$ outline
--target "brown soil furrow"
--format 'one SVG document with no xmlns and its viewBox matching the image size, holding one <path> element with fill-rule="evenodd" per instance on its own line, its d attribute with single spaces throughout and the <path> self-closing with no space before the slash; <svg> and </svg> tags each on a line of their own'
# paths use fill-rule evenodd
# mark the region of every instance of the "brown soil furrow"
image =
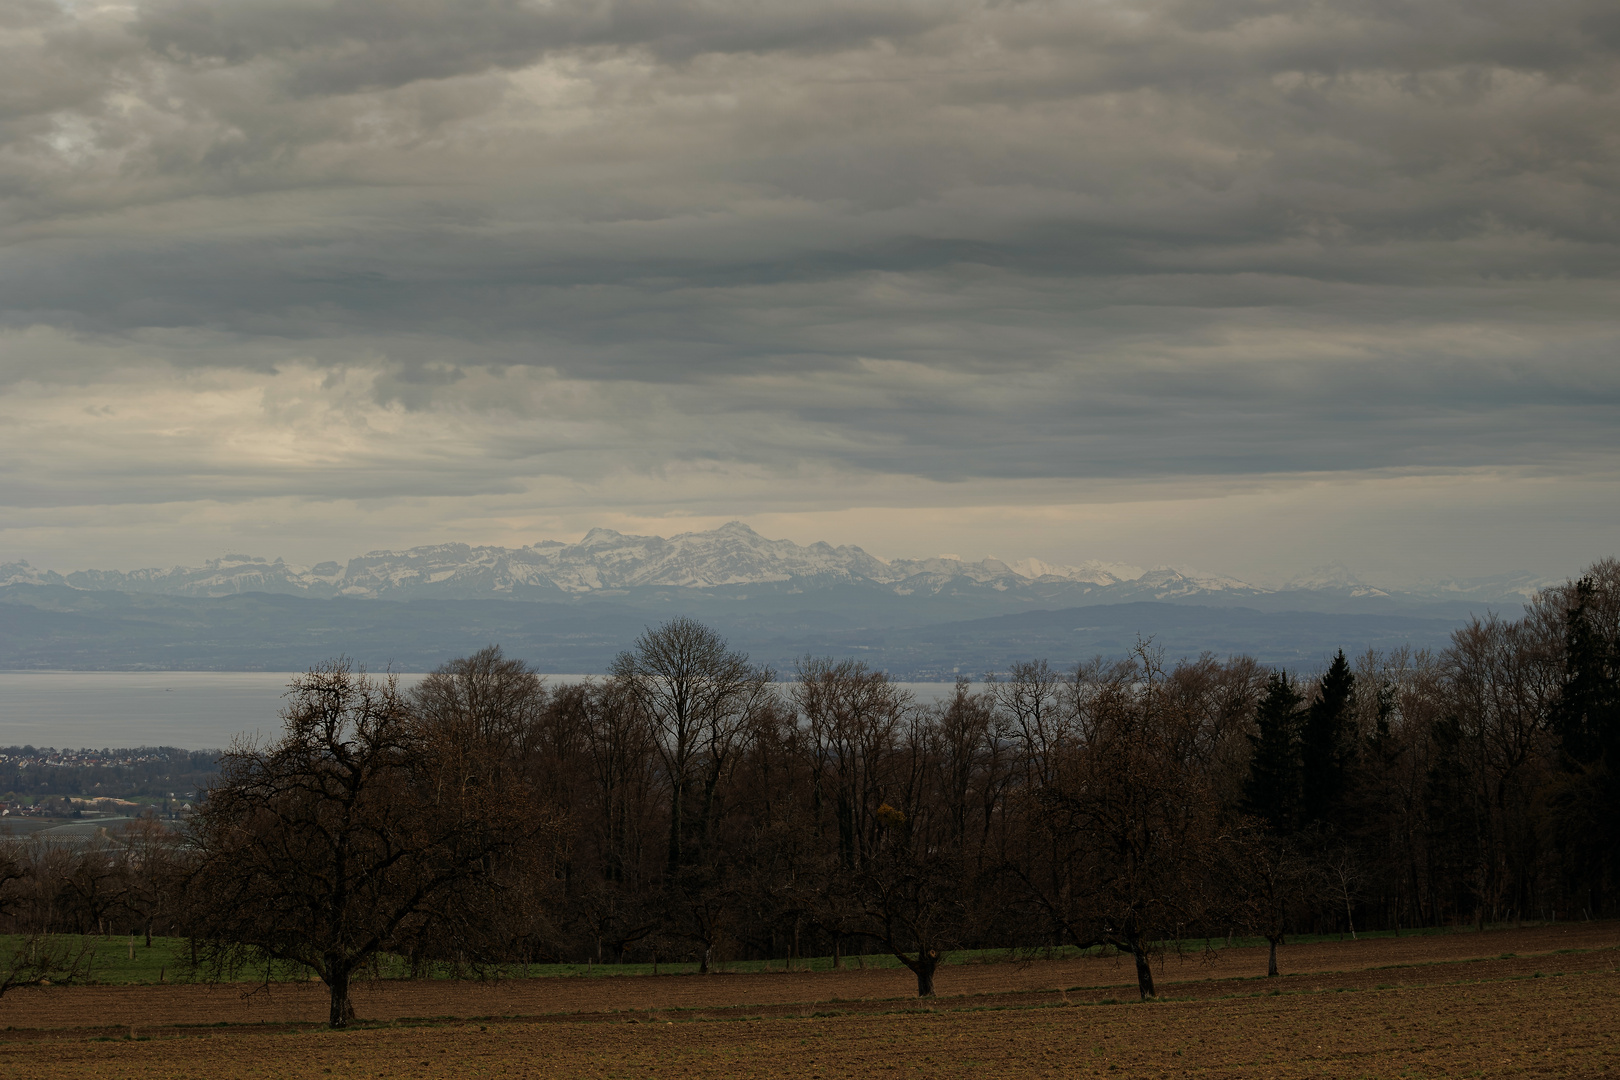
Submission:
<svg viewBox="0 0 1620 1080">
<path fill-rule="evenodd" d="M 362 984 L 355 997 L 360 1016 L 372 1020 L 492 1016 L 605 1020 L 643 1018 L 662 1011 L 672 1018 L 732 1019 L 741 1016 L 800 1016 L 818 1012 L 867 1013 L 918 1008 L 912 980 L 903 970 L 840 973 L 536 979 L 496 983 L 392 982 Z M 1565 927 L 1285 947 L 1284 970 L 1298 972 L 1273 981 L 1254 977 L 1264 966 L 1263 950 L 1223 950 L 1214 963 L 1172 958 L 1160 966 L 1159 993 L 1173 999 L 1204 999 L 1421 986 L 1535 977 L 1536 973 L 1613 971 L 1620 962 L 1620 925 L 1597 923 Z M 177 985 L 138 987 L 67 986 L 13 992 L 0 1001 L 5 1024 L 13 1029 L 78 1028 L 154 1030 L 213 1024 L 317 1024 L 327 1013 L 323 987 L 303 982 L 258 989 L 237 986 Z M 934 1009 L 1002 1008 L 1136 998 L 1131 970 L 1118 959 L 1092 959 L 955 966 L 942 969 Z"/>
<path fill-rule="evenodd" d="M 1415 987 L 1378 994 L 1307 994 L 1096 1008 L 926 1012 L 709 1023 L 488 1022 L 326 1031 L 315 1026 L 176 1031 L 172 1037 L 134 1041 L 38 1032 L 47 1038 L 0 1043 L 0 1075 L 56 1080 L 109 1076 L 166 1079 L 281 1077 L 657 1077 L 663 1080 L 790 1076 L 816 1080 L 850 1077 L 940 1078 L 1115 1077 L 1271 1078 L 1437 1076 L 1602 1077 L 1620 1072 L 1619 974 L 1594 972 L 1561 977 Z"/>
</svg>

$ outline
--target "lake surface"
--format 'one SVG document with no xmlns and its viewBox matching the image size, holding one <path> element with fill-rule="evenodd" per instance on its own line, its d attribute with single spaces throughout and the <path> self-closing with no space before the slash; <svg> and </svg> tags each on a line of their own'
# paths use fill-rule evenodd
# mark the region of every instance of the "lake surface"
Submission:
<svg viewBox="0 0 1620 1080">
<path fill-rule="evenodd" d="M 282 730 L 278 714 L 291 673 L 259 672 L 32 672 L 0 672 L 0 746 L 34 746 L 60 749 L 171 746 L 195 750 L 225 748 L 239 733 L 269 739 Z M 940 683 L 901 683 L 922 703 L 951 695 L 954 686 Z M 548 680 L 575 681 L 584 675 L 550 675 Z M 410 686 L 423 676 L 404 673 L 402 682 Z"/>
</svg>

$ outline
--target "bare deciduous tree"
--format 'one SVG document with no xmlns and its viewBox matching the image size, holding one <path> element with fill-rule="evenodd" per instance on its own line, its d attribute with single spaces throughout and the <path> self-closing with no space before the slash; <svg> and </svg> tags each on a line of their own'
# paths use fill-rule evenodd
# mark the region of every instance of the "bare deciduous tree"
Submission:
<svg viewBox="0 0 1620 1080">
<path fill-rule="evenodd" d="M 0 996 L 19 987 L 71 981 L 87 972 L 95 947 L 84 937 L 75 938 L 55 932 L 54 898 L 60 890 L 62 876 L 72 869 L 73 860 L 65 857 L 68 853 L 40 841 L 29 842 L 0 837 L 0 921 L 9 933 L 9 939 L 0 950 Z"/>
<path fill-rule="evenodd" d="M 813 822 L 819 831 L 829 814 L 835 827 L 839 860 L 845 871 L 859 872 L 875 850 L 882 825 L 875 813 L 888 796 L 900 726 L 911 703 L 909 695 L 891 682 L 885 673 L 872 670 L 860 661 L 807 658 L 801 662 L 792 694 L 803 720 L 803 747 L 810 761 Z"/>
<path fill-rule="evenodd" d="M 935 973 L 948 952 L 959 945 L 968 905 L 961 862 L 953 853 L 920 850 L 907 838 L 905 813 L 885 804 L 877 814 L 884 837 L 877 851 L 850 880 L 860 900 L 860 918 L 855 932 L 874 940 L 912 972 L 916 979 L 919 997 L 933 997 Z"/>
<path fill-rule="evenodd" d="M 1055 868 L 1049 880 L 1032 868 L 1018 869 L 1042 923 L 1080 948 L 1106 945 L 1133 957 L 1142 999 L 1156 996 L 1150 961 L 1172 939 L 1179 940 L 1178 928 L 1202 923 L 1210 914 L 1221 835 L 1209 784 L 1190 750 L 1200 742 L 1195 729 L 1203 718 L 1168 691 L 1158 653 L 1142 644 L 1132 662 L 1093 669 L 1080 695 L 1082 737 L 1054 784 L 1034 791 L 1030 806 L 1036 828 L 1051 841 Z"/>
<path fill-rule="evenodd" d="M 363 966 L 384 950 L 429 937 L 443 950 L 479 945 L 490 918 L 498 918 L 504 905 L 531 902 L 517 890 L 528 864 L 544 856 L 554 827 L 547 814 L 524 797 L 510 764 L 490 743 L 504 747 L 511 723 L 489 712 L 444 714 L 432 720 L 414 715 L 393 677 L 374 681 L 341 660 L 316 667 L 292 683 L 282 739 L 262 749 L 241 743 L 221 758 L 221 780 L 209 791 L 189 830 L 197 861 L 187 882 L 191 931 L 218 973 L 234 972 L 250 959 L 289 964 L 314 972 L 329 988 L 329 1025 L 341 1028 L 352 1016 L 351 983 Z M 477 715 L 472 728 L 460 721 Z"/>
<path fill-rule="evenodd" d="M 1228 871 L 1223 882 L 1233 920 L 1269 942 L 1267 977 L 1278 977 L 1278 947 L 1284 944 L 1289 924 L 1324 891 L 1319 867 L 1298 850 L 1290 838 L 1278 836 L 1258 826 L 1239 830 L 1228 852 Z"/>
<path fill-rule="evenodd" d="M 691 846 L 701 847 L 710 824 L 716 787 L 741 735 L 768 695 L 769 673 L 750 665 L 747 656 L 730 650 L 719 634 L 695 620 L 681 616 L 639 636 L 633 650 L 618 655 L 612 674 L 651 722 L 670 787 L 669 871 L 673 873 L 686 863 Z M 689 804 L 694 796 L 699 800 L 695 810 Z"/>
</svg>

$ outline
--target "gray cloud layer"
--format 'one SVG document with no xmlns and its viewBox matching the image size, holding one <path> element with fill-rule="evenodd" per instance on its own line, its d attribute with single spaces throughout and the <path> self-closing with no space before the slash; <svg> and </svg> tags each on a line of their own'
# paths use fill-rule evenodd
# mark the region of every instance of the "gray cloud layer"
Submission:
<svg viewBox="0 0 1620 1080">
<path fill-rule="evenodd" d="M 899 505 L 916 479 L 948 487 L 1053 483 L 1497 472 L 1614 485 L 1619 397 L 1620 13 L 1611 2 L 1038 2 L 162 0 L 125 7 L 15 0 L 0 15 L 0 388 L 0 503 L 21 509 L 223 500 L 509 495 L 734 516 L 766 490 L 828 507 L 856 488 L 864 505 Z"/>
</svg>

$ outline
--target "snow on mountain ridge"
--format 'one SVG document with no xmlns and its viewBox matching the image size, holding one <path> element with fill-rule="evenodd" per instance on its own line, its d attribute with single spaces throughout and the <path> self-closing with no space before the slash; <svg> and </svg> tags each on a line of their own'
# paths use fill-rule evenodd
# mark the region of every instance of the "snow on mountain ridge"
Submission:
<svg viewBox="0 0 1620 1080">
<path fill-rule="evenodd" d="M 1428 582 L 1415 586 L 1412 590 L 1420 595 L 1437 598 L 1473 599 L 1482 596 L 1517 597 L 1528 600 L 1541 590 L 1562 584 L 1561 580 L 1533 574 L 1519 573 L 1464 579 L 1446 579 Z"/>
<path fill-rule="evenodd" d="M 15 562 L 0 564 L 0 586 L 19 584 L 47 584 L 44 574 L 32 567 L 27 561 L 20 560 Z"/>
<path fill-rule="evenodd" d="M 307 567 L 235 553 L 207 561 L 202 567 L 59 573 L 37 570 L 23 562 L 0 564 L 0 584 L 65 585 L 80 589 L 218 597 L 253 591 L 310 596 L 407 599 L 418 596 L 545 600 L 652 587 L 705 589 L 766 585 L 806 588 L 845 585 L 881 588 L 903 596 L 945 595 L 964 590 L 1012 592 L 1046 603 L 1082 596 L 1165 601 L 1221 594 L 1232 600 L 1280 592 L 1188 568 L 1144 567 L 1094 561 L 1060 566 L 1029 557 L 1010 563 L 991 557 L 973 563 L 953 556 L 883 560 L 856 546 L 768 539 L 739 521 L 715 529 L 663 537 L 630 535 L 606 528 L 592 529 L 574 544 L 549 540 L 514 549 L 452 542 L 400 550 L 378 549 L 343 563 L 328 561 Z M 1391 595 L 1361 582 L 1342 567 L 1326 567 L 1285 584 L 1280 595 L 1297 590 L 1376 599 Z M 1431 592 L 1443 598 L 1512 592 L 1516 596 L 1533 588 L 1527 576 L 1505 575 L 1498 579 L 1440 583 Z"/>
<path fill-rule="evenodd" d="M 408 594 L 429 588 L 436 594 L 512 596 L 573 595 L 641 587 L 707 588 L 810 580 L 889 586 L 906 593 L 936 592 L 955 581 L 1006 589 L 1038 580 L 1108 586 L 1136 580 L 1144 573 L 1140 568 L 1094 562 L 1071 568 L 1027 559 L 1013 566 L 992 557 L 974 563 L 954 557 L 882 560 L 857 546 L 770 540 L 739 521 L 711 530 L 664 537 L 631 535 L 596 527 L 574 544 L 546 541 L 516 549 L 451 543 L 369 551 L 345 564 L 325 562 L 309 567 L 233 553 L 198 567 L 147 568 L 124 573 L 113 571 L 40 572 L 22 563 L 0 567 L 0 583 L 66 584 L 77 588 L 215 596 L 257 591 L 364 597 Z"/>
<path fill-rule="evenodd" d="M 1317 567 L 1306 573 L 1292 578 L 1283 585 L 1281 591 L 1309 590 L 1338 592 L 1354 597 L 1387 597 L 1389 593 L 1362 580 L 1342 564 L 1330 564 Z"/>
<path fill-rule="evenodd" d="M 1048 578 L 1102 585 L 1109 585 L 1140 579 L 1147 571 L 1141 567 L 1119 563 L 1107 563 L 1095 560 L 1087 560 L 1078 565 L 1050 564 L 1036 558 L 1026 558 L 1010 564 L 1012 570 L 1021 576 L 1033 580 Z"/>
</svg>

